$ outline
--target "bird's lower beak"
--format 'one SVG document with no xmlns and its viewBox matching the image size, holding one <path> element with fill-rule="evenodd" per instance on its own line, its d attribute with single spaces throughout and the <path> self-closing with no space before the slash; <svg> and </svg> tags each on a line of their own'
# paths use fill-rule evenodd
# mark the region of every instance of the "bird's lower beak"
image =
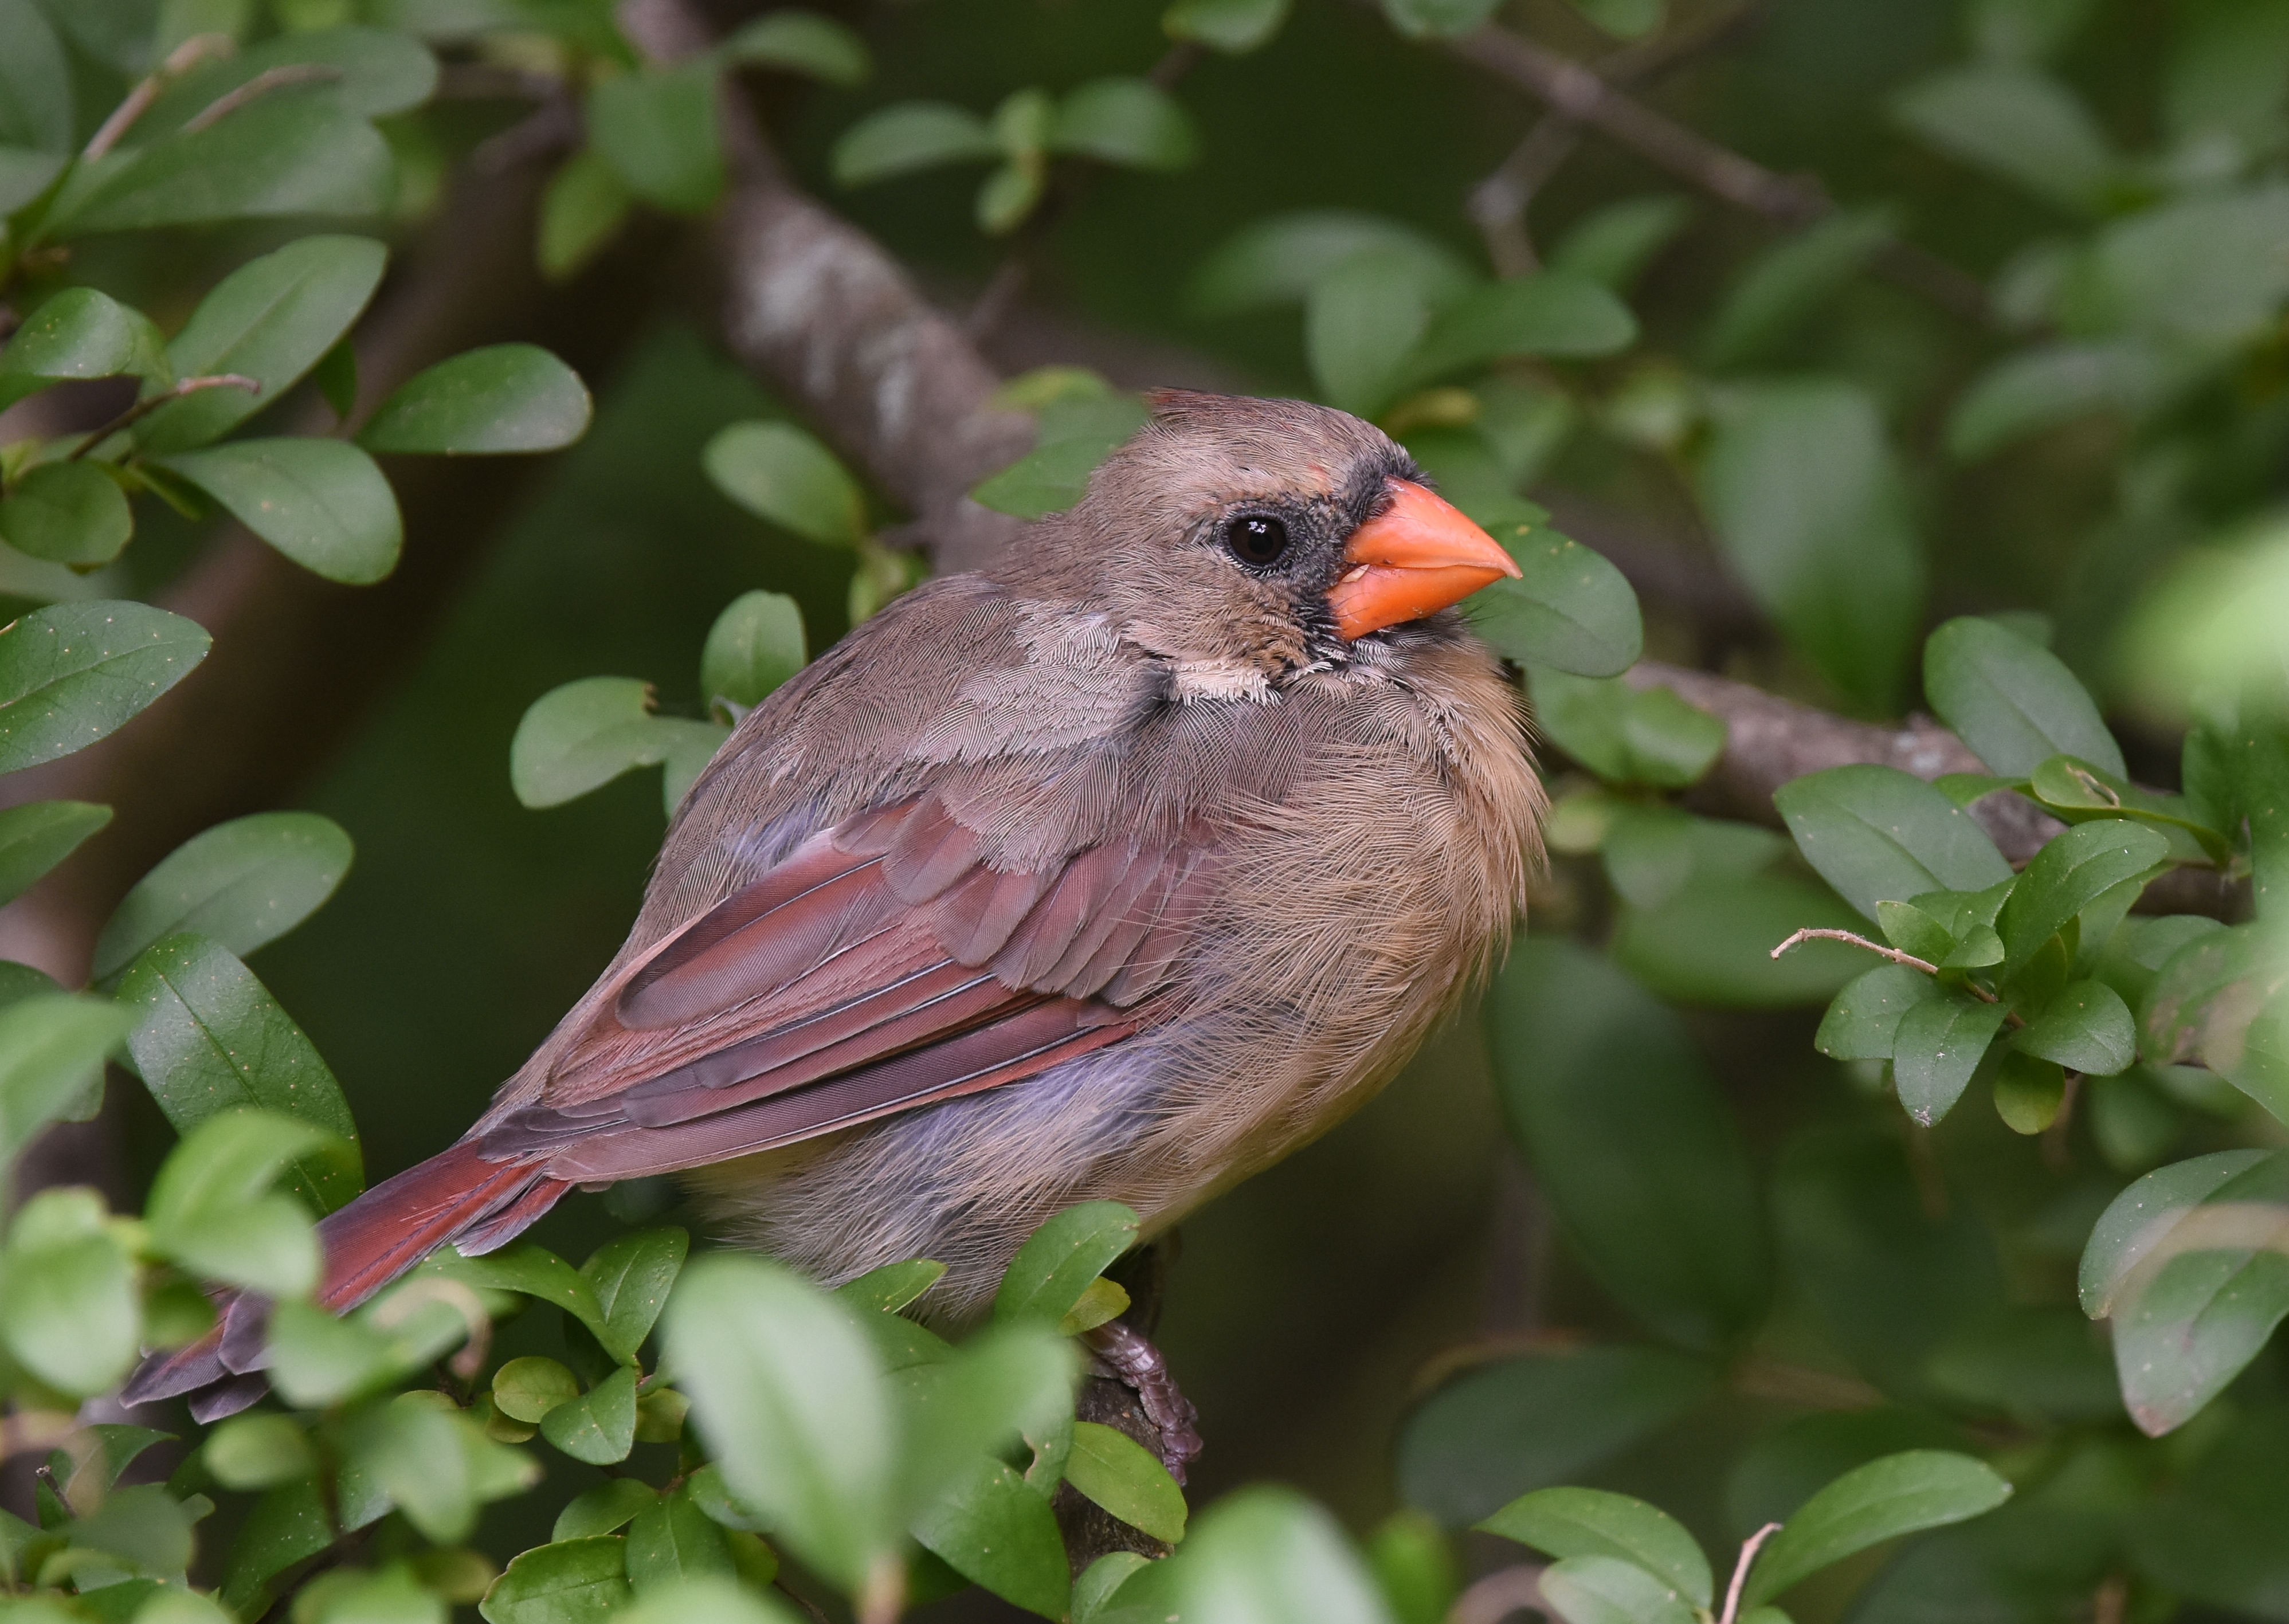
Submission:
<svg viewBox="0 0 2289 1624">
<path fill-rule="evenodd" d="M 1352 534 L 1345 555 L 1350 566 L 1328 594 L 1341 634 L 1348 640 L 1437 612 L 1503 577 L 1520 577 L 1520 568 L 1495 541 L 1464 514 L 1420 484 L 1394 478 L 1388 482 L 1392 505 Z"/>
</svg>

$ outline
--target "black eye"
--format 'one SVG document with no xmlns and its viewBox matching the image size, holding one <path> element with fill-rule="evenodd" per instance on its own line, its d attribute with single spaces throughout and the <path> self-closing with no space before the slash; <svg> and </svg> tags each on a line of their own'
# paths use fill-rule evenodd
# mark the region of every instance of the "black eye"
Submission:
<svg viewBox="0 0 2289 1624">
<path fill-rule="evenodd" d="M 1252 514 L 1235 518 L 1226 524 L 1223 538 L 1227 548 L 1240 561 L 1254 566 L 1267 566 L 1279 561 L 1288 550 L 1289 540 L 1287 525 L 1280 518 Z"/>
</svg>

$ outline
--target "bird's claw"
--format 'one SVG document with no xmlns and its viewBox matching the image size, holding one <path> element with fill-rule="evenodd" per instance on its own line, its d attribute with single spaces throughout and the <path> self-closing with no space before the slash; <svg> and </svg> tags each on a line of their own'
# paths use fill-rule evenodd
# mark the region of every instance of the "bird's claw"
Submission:
<svg viewBox="0 0 2289 1624">
<path fill-rule="evenodd" d="M 1082 1340 L 1113 1376 L 1134 1390 L 1159 1437 L 1158 1456 L 1178 1485 L 1185 1483 L 1187 1463 L 1200 1454 L 1205 1445 L 1197 1429 L 1198 1413 L 1178 1387 L 1163 1355 L 1150 1340 L 1117 1319 L 1084 1333 Z"/>
</svg>

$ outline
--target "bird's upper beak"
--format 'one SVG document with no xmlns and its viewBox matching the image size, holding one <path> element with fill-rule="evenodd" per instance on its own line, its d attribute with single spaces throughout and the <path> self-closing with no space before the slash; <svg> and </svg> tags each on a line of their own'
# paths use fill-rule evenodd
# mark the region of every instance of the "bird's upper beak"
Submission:
<svg viewBox="0 0 2289 1624">
<path fill-rule="evenodd" d="M 1342 635 L 1348 640 L 1427 615 L 1451 605 L 1499 578 L 1522 575 L 1519 566 L 1493 538 L 1455 507 L 1419 484 L 1393 478 L 1387 482 L 1393 501 L 1385 512 L 1360 527 L 1351 538 L 1345 555 L 1351 566 L 1329 592 L 1328 601 Z"/>
</svg>

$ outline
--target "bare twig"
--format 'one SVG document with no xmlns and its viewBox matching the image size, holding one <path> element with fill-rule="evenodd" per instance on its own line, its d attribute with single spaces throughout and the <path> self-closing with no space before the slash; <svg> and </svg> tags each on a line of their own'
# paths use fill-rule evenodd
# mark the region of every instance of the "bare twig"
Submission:
<svg viewBox="0 0 2289 1624">
<path fill-rule="evenodd" d="M 1767 1540 L 1782 1527 L 1779 1523 L 1767 1523 L 1743 1543 L 1728 1586 L 1724 1607 L 1718 1624 L 1736 1624 L 1740 1601 L 1745 1581 L 1757 1553 Z"/>
<path fill-rule="evenodd" d="M 299 84 L 338 80 L 343 76 L 339 68 L 315 63 L 291 63 L 268 68 L 222 95 L 185 122 L 181 131 L 192 134 L 205 129 L 275 90 Z"/>
<path fill-rule="evenodd" d="M 227 35 L 211 33 L 195 36 L 179 44 L 153 73 L 138 82 L 88 140 L 81 154 L 83 161 L 92 162 L 108 154 L 151 106 L 168 84 L 204 60 L 228 56 L 235 51 L 235 44 Z"/>
<path fill-rule="evenodd" d="M 1806 927 L 1799 929 L 1770 951 L 1769 958 L 1777 959 L 1795 947 L 1808 940 L 1833 940 L 1859 947 L 1900 964 L 1936 976 L 1939 967 L 1924 959 L 1879 943 L 1855 933 L 1835 928 Z M 1987 1001 L 1995 1001 L 1990 994 Z"/>
<path fill-rule="evenodd" d="M 258 395 L 260 391 L 259 380 L 233 373 L 194 377 L 181 379 L 169 388 L 136 403 L 85 436 L 66 460 L 79 460 L 98 445 L 166 404 L 194 394 L 218 387 L 238 387 Z"/>
</svg>

